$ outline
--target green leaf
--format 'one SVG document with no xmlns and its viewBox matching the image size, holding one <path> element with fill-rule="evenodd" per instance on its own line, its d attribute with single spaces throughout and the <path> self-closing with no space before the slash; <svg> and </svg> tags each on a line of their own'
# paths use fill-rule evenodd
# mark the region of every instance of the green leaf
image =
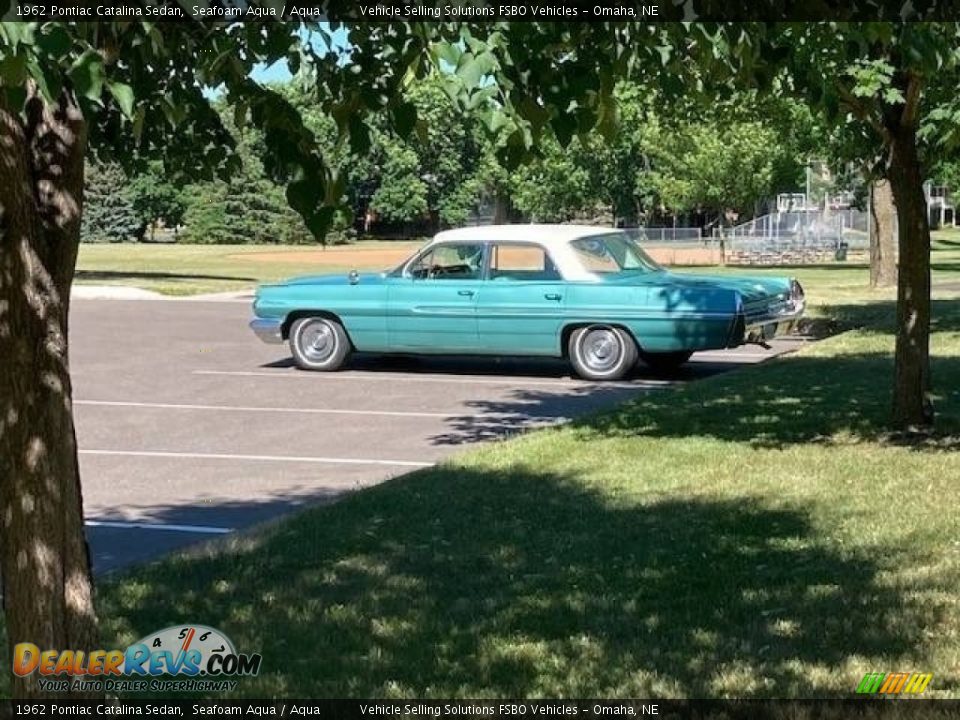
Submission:
<svg viewBox="0 0 960 720">
<path fill-rule="evenodd" d="M 67 53 L 72 46 L 72 42 L 68 32 L 61 25 L 52 25 L 47 27 L 40 33 L 36 43 L 38 47 L 42 49 L 44 53 L 54 57 L 60 57 Z"/>
<path fill-rule="evenodd" d="M 125 117 L 132 120 L 133 116 L 134 92 L 131 86 L 118 82 L 108 82 L 108 88 L 112 96 L 113 96 Z"/>
<path fill-rule="evenodd" d="M 393 110 L 393 118 L 396 130 L 400 137 L 404 139 L 408 138 L 416 126 L 417 118 L 417 109 L 411 102 L 404 102 L 397 106 Z"/>
<path fill-rule="evenodd" d="M 468 88 L 473 89 L 479 85 L 485 73 L 484 64 L 470 52 L 462 54 L 461 61 L 456 70 L 456 74 Z"/>
<path fill-rule="evenodd" d="M 68 74 L 78 94 L 95 102 L 99 101 L 102 95 L 104 79 L 104 68 L 102 59 L 98 53 L 92 50 L 88 50 L 75 61 Z"/>
<path fill-rule="evenodd" d="M 20 55 L 11 55 L 0 60 L 0 79 L 5 85 L 12 86 L 19 86 L 25 83 L 27 76 L 27 69 L 25 56 Z"/>
<path fill-rule="evenodd" d="M 365 155 L 369 149 L 371 144 L 369 130 L 359 115 L 355 114 L 350 117 L 348 122 L 349 132 L 349 140 L 351 151 L 359 155 Z"/>
<path fill-rule="evenodd" d="M 137 108 L 133 121 L 133 125 L 132 130 L 135 141 L 139 143 L 142 136 L 146 114 L 145 108 L 141 106 Z"/>
<path fill-rule="evenodd" d="M 301 53 L 296 51 L 291 51 L 287 57 L 287 61 L 288 69 L 291 75 L 298 75 L 301 65 Z"/>
<path fill-rule="evenodd" d="M 434 51 L 436 56 L 442 61 L 449 64 L 452 68 L 458 65 L 462 51 L 457 45 L 449 42 L 441 42 L 434 45 Z"/>
<path fill-rule="evenodd" d="M 31 45 L 34 41 L 34 33 L 35 23 L 1 22 L 0 27 L 6 37 L 6 42 L 10 45 L 11 49 L 16 50 L 19 45 Z M 0 13 L 1 16 L 6 13 Z"/>
<path fill-rule="evenodd" d="M 59 72 L 54 71 L 49 73 L 44 71 L 35 58 L 31 58 L 27 63 L 27 68 L 39 91 L 46 101 L 52 103 L 60 95 L 62 88 L 62 81 Z"/>
<path fill-rule="evenodd" d="M 12 108 L 23 108 L 26 101 L 27 94 L 25 87 L 21 86 L 5 87 L 0 86 L 0 93 L 4 94 L 6 98 L 6 106 Z"/>
</svg>

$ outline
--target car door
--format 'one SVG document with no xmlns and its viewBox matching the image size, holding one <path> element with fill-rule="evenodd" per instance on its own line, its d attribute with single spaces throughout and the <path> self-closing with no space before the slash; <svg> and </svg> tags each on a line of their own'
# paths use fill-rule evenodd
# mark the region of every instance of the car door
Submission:
<svg viewBox="0 0 960 720">
<path fill-rule="evenodd" d="M 547 250 L 536 243 L 491 243 L 489 254 L 487 278 L 480 290 L 477 303 L 477 320 L 480 346 L 485 352 L 509 354 L 540 355 L 560 355 L 559 339 L 563 318 L 565 285 Z"/>
<path fill-rule="evenodd" d="M 478 345 L 476 313 L 476 301 L 482 281 L 486 249 L 484 243 L 443 243 L 435 245 L 413 260 L 389 285 L 387 325 L 388 339 L 391 349 L 424 352 L 445 352 L 474 351 Z"/>
</svg>

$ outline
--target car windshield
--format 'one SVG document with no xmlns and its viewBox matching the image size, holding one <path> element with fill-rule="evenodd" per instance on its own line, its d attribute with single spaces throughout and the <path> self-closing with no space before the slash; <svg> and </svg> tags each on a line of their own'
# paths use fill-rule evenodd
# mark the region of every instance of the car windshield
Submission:
<svg viewBox="0 0 960 720">
<path fill-rule="evenodd" d="M 651 272 L 663 269 L 651 258 L 624 232 L 591 236 L 575 239 L 570 244 L 574 256 L 586 272 L 602 274 L 628 272 Z"/>
</svg>

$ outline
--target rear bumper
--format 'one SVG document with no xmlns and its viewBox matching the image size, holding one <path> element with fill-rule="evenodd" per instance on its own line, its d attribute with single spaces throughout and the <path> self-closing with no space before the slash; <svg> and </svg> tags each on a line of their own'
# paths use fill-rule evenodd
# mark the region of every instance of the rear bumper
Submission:
<svg viewBox="0 0 960 720">
<path fill-rule="evenodd" d="M 269 344 L 281 344 L 284 342 L 282 334 L 282 321 L 278 319 L 256 318 L 249 323 L 249 327 L 260 340 Z"/>
</svg>

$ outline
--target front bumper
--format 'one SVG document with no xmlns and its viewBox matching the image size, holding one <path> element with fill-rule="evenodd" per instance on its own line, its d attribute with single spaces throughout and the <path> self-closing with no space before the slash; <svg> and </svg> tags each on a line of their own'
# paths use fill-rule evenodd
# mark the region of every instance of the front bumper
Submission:
<svg viewBox="0 0 960 720">
<path fill-rule="evenodd" d="M 281 344 L 284 342 L 282 330 L 282 321 L 278 319 L 262 318 L 256 318 L 249 323 L 249 327 L 261 341 L 270 344 Z"/>
<path fill-rule="evenodd" d="M 797 328 L 802 314 L 802 309 L 797 312 L 749 320 L 746 324 L 742 343 L 747 344 L 762 344 L 774 338 L 790 334 Z"/>
<path fill-rule="evenodd" d="M 757 315 L 745 315 L 741 312 L 736 321 L 734 335 L 735 345 L 748 344 L 763 344 L 772 339 L 792 333 L 797 327 L 805 309 L 805 301 L 802 297 L 792 301 L 785 307 L 777 312 Z"/>
</svg>

